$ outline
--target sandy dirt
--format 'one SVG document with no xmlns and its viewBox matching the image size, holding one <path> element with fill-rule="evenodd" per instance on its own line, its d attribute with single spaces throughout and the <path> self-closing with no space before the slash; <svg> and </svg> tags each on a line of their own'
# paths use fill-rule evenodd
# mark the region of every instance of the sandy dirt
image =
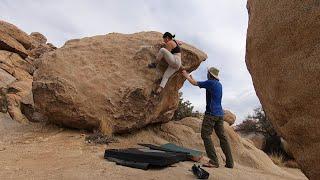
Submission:
<svg viewBox="0 0 320 180">
<path fill-rule="evenodd" d="M 36 124 L 22 125 L 10 119 L 7 115 L 1 114 L 0 119 L 0 179 L 142 179 L 147 179 L 151 180 L 160 179 L 196 179 L 189 170 L 194 162 L 183 162 L 176 164 L 172 167 L 156 170 L 141 170 L 119 166 L 102 158 L 105 148 L 111 148 L 128 146 L 133 145 L 134 141 L 121 143 L 126 138 L 119 138 L 119 143 L 114 143 L 107 145 L 93 145 L 85 142 L 85 134 L 75 130 L 74 131 L 46 125 L 40 124 Z M 239 180 L 258 179 L 264 180 L 265 179 L 307 179 L 299 169 L 283 169 L 290 174 L 290 177 L 282 177 L 272 174 L 267 174 L 262 171 L 242 166 L 236 165 L 234 169 L 229 169 L 222 167 L 215 169 L 207 169 L 210 173 L 210 179 L 235 179 Z"/>
</svg>

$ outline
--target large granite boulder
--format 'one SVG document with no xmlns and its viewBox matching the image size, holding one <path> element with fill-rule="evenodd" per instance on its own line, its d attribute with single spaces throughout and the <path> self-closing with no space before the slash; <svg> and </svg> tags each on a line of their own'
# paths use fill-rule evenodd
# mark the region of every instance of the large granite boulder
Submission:
<svg viewBox="0 0 320 180">
<path fill-rule="evenodd" d="M 21 30 L 19 28 L 12 24 L 4 21 L 0 20 L 0 34 L 3 33 L 5 33 L 12 37 L 14 39 L 23 46 L 27 50 L 32 48 L 32 39 L 28 34 Z"/>
<path fill-rule="evenodd" d="M 80 39 L 70 40 L 61 48 L 46 54 L 40 58 L 40 63 L 34 75 L 33 89 L 33 93 L 36 109 L 47 117 L 49 121 L 66 126 L 75 128 L 94 129 L 99 127 L 106 133 L 117 133 L 126 132 L 154 123 L 170 121 L 178 104 L 178 91 L 182 86 L 185 80 L 181 73 L 176 73 L 168 82 L 165 88 L 159 96 L 154 97 L 151 92 L 157 87 L 158 81 L 161 77 L 165 69 L 165 64 L 160 64 L 157 69 L 151 69 L 147 68 L 147 64 L 155 57 L 160 47 L 162 40 L 162 34 L 157 32 L 143 32 L 132 34 L 123 34 L 113 33 L 106 35 L 97 36 Z M 207 57 L 205 53 L 185 43 L 182 46 L 182 59 L 184 67 L 189 71 L 195 70 Z"/>
<path fill-rule="evenodd" d="M 319 179 L 320 175 L 320 158 L 319 154 L 320 150 L 320 113 L 319 109 L 320 105 L 320 63 L 319 59 L 320 53 L 320 1 L 282 1 L 274 0 L 262 1 L 248 0 L 249 24 L 247 38 L 247 44 L 246 61 L 248 69 L 251 74 L 255 89 L 266 113 L 276 130 L 288 143 L 295 158 L 300 165 L 304 173 L 311 179 Z"/>
</svg>

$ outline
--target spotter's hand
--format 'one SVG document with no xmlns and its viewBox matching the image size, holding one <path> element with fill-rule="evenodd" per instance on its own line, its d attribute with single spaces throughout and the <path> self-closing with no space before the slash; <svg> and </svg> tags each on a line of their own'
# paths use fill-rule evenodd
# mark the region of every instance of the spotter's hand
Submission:
<svg viewBox="0 0 320 180">
<path fill-rule="evenodd" d="M 189 77 L 189 73 L 185 70 L 183 70 L 182 73 L 184 77 L 188 78 Z"/>
</svg>

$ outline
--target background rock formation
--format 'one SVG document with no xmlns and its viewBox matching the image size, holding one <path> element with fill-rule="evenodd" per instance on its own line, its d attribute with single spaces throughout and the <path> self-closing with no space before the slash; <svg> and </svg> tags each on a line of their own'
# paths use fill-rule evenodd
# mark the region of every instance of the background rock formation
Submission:
<svg viewBox="0 0 320 180">
<path fill-rule="evenodd" d="M 13 119 L 22 122 L 28 122 L 28 119 L 32 121 L 34 109 L 33 108 L 32 84 L 33 78 L 32 76 L 35 69 L 34 64 L 34 58 L 39 57 L 46 52 L 54 50 L 54 47 L 44 44 L 44 40 L 38 41 L 34 40 L 32 35 L 30 36 L 15 26 L 9 23 L 0 20 L 0 102 L 1 112 L 8 112 Z M 40 52 L 38 49 L 43 46 L 47 48 Z M 46 39 L 42 34 L 41 38 Z M 36 37 L 41 37 L 38 33 Z M 37 53 L 32 53 L 36 51 Z"/>
<path fill-rule="evenodd" d="M 319 21 L 320 13 L 320 5 L 319 1 L 279 1 L 275 0 L 261 1 L 248 0 L 249 24 L 247 39 L 247 44 L 246 61 L 249 72 L 250 71 L 256 92 L 268 117 L 277 131 L 288 143 L 295 158 L 301 166 L 306 175 L 311 179 L 319 179 L 320 175 L 320 158 L 319 154 L 320 148 L 320 133 L 319 129 L 320 125 L 320 113 L 319 109 L 320 105 L 320 63 L 319 59 L 320 51 L 320 25 Z"/>
<path fill-rule="evenodd" d="M 230 111 L 228 110 L 224 110 L 224 116 L 223 120 L 229 124 L 229 125 L 233 125 L 235 123 L 236 119 L 236 115 Z"/>
<path fill-rule="evenodd" d="M 180 73 L 176 73 L 169 81 L 159 97 L 155 97 L 151 95 L 152 90 L 155 89 L 166 67 L 165 64 L 161 64 L 157 69 L 148 69 L 147 65 L 156 55 L 160 47 L 160 43 L 162 40 L 162 34 L 155 32 L 143 32 L 128 35 L 124 34 L 112 33 L 107 35 L 97 36 L 80 39 L 70 40 L 61 48 L 47 54 L 40 58 L 40 63 L 37 70 L 34 75 L 33 90 L 34 99 L 37 110 L 43 113 L 52 122 L 70 127 L 90 129 L 101 126 L 105 133 L 113 133 L 126 132 L 132 129 L 140 128 L 148 124 L 160 122 L 167 122 L 171 119 L 178 104 L 178 91 L 182 86 L 185 80 Z M 207 58 L 206 54 L 199 50 L 187 44 L 182 44 L 182 58 L 183 64 L 188 71 L 193 71 Z"/>
<path fill-rule="evenodd" d="M 124 135 L 118 136 L 120 142 L 119 145 L 126 147 L 141 143 L 163 144 L 169 142 L 177 144 L 181 146 L 199 150 L 205 153 L 204 147 L 200 132 L 202 120 L 192 117 L 188 117 L 178 121 L 172 121 L 156 126 L 145 128 L 140 131 L 123 136 Z M 262 151 L 256 148 L 253 143 L 248 140 L 241 138 L 226 121 L 224 125 L 226 135 L 228 138 L 230 143 L 233 156 L 235 163 L 235 168 L 245 169 L 244 167 L 258 170 L 267 174 L 275 174 L 281 177 L 287 177 L 290 179 L 295 179 L 299 177 L 291 176 L 285 171 L 273 163 L 269 157 Z M 225 166 L 225 157 L 219 144 L 219 140 L 215 133 L 213 133 L 212 137 L 217 153 L 219 160 L 220 166 Z M 214 170 L 215 174 L 222 167 Z M 225 176 L 223 179 L 232 179 L 232 177 L 227 178 Z M 208 159 L 204 158 L 203 160 L 205 163 Z M 235 169 L 230 170 L 234 171 Z"/>
<path fill-rule="evenodd" d="M 242 138 L 247 139 L 252 142 L 255 146 L 257 148 L 261 150 L 265 147 L 266 140 L 265 136 L 261 133 L 257 133 L 253 132 L 248 133 L 239 131 L 236 131 Z"/>
<path fill-rule="evenodd" d="M 35 47 L 31 49 L 29 53 L 30 56 L 34 58 L 38 58 L 44 54 L 46 53 L 54 50 L 57 49 L 55 46 L 50 43 L 47 43 L 47 38 L 45 36 L 38 32 L 32 32 L 30 35 L 33 41 L 33 46 Z"/>
</svg>

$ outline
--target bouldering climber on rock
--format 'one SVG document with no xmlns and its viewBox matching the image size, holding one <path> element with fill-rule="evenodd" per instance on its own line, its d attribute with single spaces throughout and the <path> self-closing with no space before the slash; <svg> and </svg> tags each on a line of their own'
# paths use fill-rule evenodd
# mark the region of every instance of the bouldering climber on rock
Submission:
<svg viewBox="0 0 320 180">
<path fill-rule="evenodd" d="M 158 53 L 155 60 L 149 64 L 148 65 L 149 68 L 156 68 L 157 64 L 162 60 L 166 60 L 165 61 L 168 65 L 167 69 L 166 70 L 163 75 L 161 82 L 155 93 L 159 94 L 165 86 L 171 76 L 180 69 L 181 65 L 181 49 L 180 47 L 181 43 L 174 39 L 175 36 L 168 32 L 165 32 L 163 36 L 163 43 L 166 47 L 161 48 Z"/>
<path fill-rule="evenodd" d="M 110 33 L 106 35 L 102 35 L 74 40 L 66 42 L 64 46 L 45 56 L 41 56 L 35 72 L 33 78 L 32 88 L 34 103 L 37 110 L 46 117 L 51 117 L 50 120 L 54 123 L 74 128 L 91 130 L 102 129 L 104 133 L 125 133 L 130 132 L 134 129 L 139 129 L 151 124 L 171 121 L 175 110 L 178 106 L 178 91 L 182 87 L 185 80 L 180 74 L 175 77 L 174 81 L 169 80 L 166 86 L 169 87 L 165 96 L 158 96 L 155 98 L 149 94 L 157 88 L 155 80 L 160 78 L 158 71 L 159 67 L 156 71 L 148 69 L 147 65 L 151 59 L 155 59 L 160 48 L 154 48 L 150 49 L 149 47 L 159 47 L 159 42 L 163 41 L 163 33 L 153 32 L 140 32 L 132 34 Z M 207 58 L 207 54 L 185 42 L 181 48 L 183 63 L 188 71 L 194 71 Z M 87 74 L 98 74 L 93 79 Z M 71 73 L 69 67 L 73 67 Z M 56 97 L 62 98 L 58 101 Z"/>
<path fill-rule="evenodd" d="M 219 168 L 219 163 L 211 137 L 214 128 L 217 137 L 218 136 L 222 150 L 226 157 L 226 163 L 225 167 L 229 168 L 233 168 L 234 164 L 229 143 L 224 131 L 224 122 L 223 120 L 224 112 L 221 105 L 222 95 L 222 86 L 219 80 L 218 73 L 219 75 L 219 70 L 213 67 L 208 69 L 207 76 L 208 80 L 204 81 L 197 81 L 185 70 L 182 71 L 182 73 L 187 80 L 193 85 L 202 88 L 206 88 L 206 109 L 204 118 L 202 123 L 201 132 L 201 136 L 203 140 L 205 148 L 207 155 L 210 159 L 208 163 L 204 164 L 204 166 L 208 167 L 212 167 Z"/>
</svg>

